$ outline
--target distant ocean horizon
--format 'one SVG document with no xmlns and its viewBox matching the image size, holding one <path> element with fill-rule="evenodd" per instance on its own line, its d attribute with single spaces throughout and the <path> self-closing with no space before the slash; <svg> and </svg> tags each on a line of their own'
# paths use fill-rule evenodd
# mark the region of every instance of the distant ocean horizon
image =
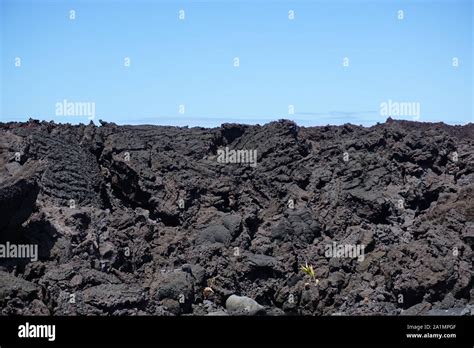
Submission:
<svg viewBox="0 0 474 348">
<path fill-rule="evenodd" d="M 284 115 L 272 117 L 210 117 L 197 117 L 193 118 L 187 117 L 169 116 L 125 117 L 116 117 L 110 118 L 97 116 L 91 120 L 86 117 L 70 116 L 55 117 L 27 115 L 29 116 L 5 117 L 0 117 L 0 123 L 17 122 L 26 122 L 30 119 L 65 124 L 69 123 L 74 125 L 83 124 L 88 124 L 92 121 L 94 124 L 99 125 L 99 120 L 114 123 L 118 125 L 148 125 L 188 127 L 205 127 L 207 128 L 218 127 L 225 123 L 232 123 L 252 125 L 264 124 L 284 119 L 293 121 L 300 126 L 308 127 L 317 126 L 352 124 L 368 127 L 385 122 L 388 117 L 371 115 L 368 117 L 352 117 L 342 116 L 302 115 Z M 466 125 L 470 123 L 474 123 L 474 120 L 464 122 L 453 122 L 448 119 L 444 119 L 440 117 L 421 117 L 415 121 L 412 117 L 391 117 L 395 120 L 402 120 L 433 123 L 442 122 L 448 125 Z"/>
</svg>

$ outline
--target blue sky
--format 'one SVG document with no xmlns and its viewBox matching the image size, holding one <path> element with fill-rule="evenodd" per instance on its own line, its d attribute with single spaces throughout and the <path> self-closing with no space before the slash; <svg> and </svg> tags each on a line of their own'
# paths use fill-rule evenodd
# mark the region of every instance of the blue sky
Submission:
<svg viewBox="0 0 474 348">
<path fill-rule="evenodd" d="M 399 114 L 392 117 L 459 124 L 473 122 L 473 82 L 472 59 L 473 6 L 470 0 L 397 1 L 383 0 L 363 1 L 335 0 L 331 1 L 289 0 L 174 1 L 170 0 L 142 1 L 70 0 L 66 1 L 20 0 L 0 0 L 1 76 L 0 121 L 25 120 L 29 117 L 59 122 L 88 123 L 89 117 L 83 114 L 63 115 L 57 111 L 57 103 L 88 103 L 95 106 L 95 122 L 101 119 L 122 124 L 156 124 L 216 126 L 224 122 L 263 123 L 282 118 L 292 119 L 302 125 L 317 125 L 350 123 L 368 125 L 384 121 L 388 116 L 381 114 L 381 102 L 418 103 L 420 114 Z M 179 18 L 179 10 L 185 10 L 185 20 Z M 234 57 L 239 57 L 240 66 L 234 67 Z M 289 19 L 289 10 L 294 10 L 294 20 Z M 75 10 L 75 19 L 70 19 L 70 10 Z M 130 58 L 130 66 L 124 66 L 126 57 Z M 458 67 L 453 66 L 453 58 L 458 58 Z M 403 19 L 399 19 L 399 10 L 403 10 Z M 180 105 L 184 105 L 184 113 L 180 113 Z M 347 56 L 349 65 L 343 65 Z"/>
</svg>

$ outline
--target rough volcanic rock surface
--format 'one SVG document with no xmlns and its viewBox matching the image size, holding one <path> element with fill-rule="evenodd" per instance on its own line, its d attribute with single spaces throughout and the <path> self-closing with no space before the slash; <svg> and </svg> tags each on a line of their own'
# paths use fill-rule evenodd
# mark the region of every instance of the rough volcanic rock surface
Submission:
<svg viewBox="0 0 474 348">
<path fill-rule="evenodd" d="M 119 126 L 109 123 L 72 126 L 32 121 L 25 123 L 0 123 L 0 243 L 38 244 L 39 259 L 35 262 L 24 259 L 0 259 L 0 314 L 5 315 L 232 315 L 236 312 L 271 315 L 298 314 L 302 315 L 439 314 L 465 315 L 474 313 L 473 268 L 474 216 L 474 125 L 452 126 L 389 120 L 370 129 L 352 125 L 302 128 L 287 120 L 259 126 L 227 124 L 215 129 L 144 126 Z M 218 149 L 257 150 L 257 165 L 218 162 Z M 364 245 L 362 257 L 327 255 L 328 245 Z M 314 277 L 300 270 L 306 264 L 314 269 Z"/>
</svg>

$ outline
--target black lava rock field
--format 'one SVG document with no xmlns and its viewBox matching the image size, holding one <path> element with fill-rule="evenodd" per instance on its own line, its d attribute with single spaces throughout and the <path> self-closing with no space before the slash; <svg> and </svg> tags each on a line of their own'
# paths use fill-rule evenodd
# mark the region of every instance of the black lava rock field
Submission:
<svg viewBox="0 0 474 348">
<path fill-rule="evenodd" d="M 0 123 L 0 315 L 397 315 L 474 315 L 473 265 L 474 221 L 474 124 L 453 127 L 440 123 L 425 123 L 389 120 L 368 128 L 352 125 L 304 128 L 286 120 L 260 125 L 225 124 L 217 128 L 198 128 L 155 126 L 121 126 L 101 121 L 101 126 L 57 124 L 52 122 Z M 38 255 L 27 254 L 36 246 Z"/>
</svg>

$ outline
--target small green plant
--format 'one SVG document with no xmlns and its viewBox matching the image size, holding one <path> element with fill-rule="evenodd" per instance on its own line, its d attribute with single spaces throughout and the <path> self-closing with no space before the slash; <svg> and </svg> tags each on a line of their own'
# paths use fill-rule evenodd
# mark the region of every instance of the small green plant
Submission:
<svg viewBox="0 0 474 348">
<path fill-rule="evenodd" d="M 320 282 L 318 281 L 320 280 L 316 279 L 314 269 L 312 265 L 308 265 L 307 261 L 306 263 L 305 261 L 305 265 L 301 266 L 301 271 L 302 271 L 307 275 L 314 281 L 316 285 Z"/>
</svg>

